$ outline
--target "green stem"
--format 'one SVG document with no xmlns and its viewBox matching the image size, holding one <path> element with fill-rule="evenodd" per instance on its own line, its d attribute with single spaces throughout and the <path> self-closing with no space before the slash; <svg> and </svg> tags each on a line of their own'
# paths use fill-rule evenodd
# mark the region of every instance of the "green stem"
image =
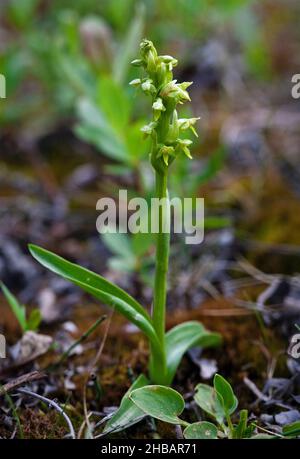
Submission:
<svg viewBox="0 0 300 459">
<path fill-rule="evenodd" d="M 156 192 L 155 197 L 160 199 L 165 198 L 165 200 L 159 207 L 159 224 L 156 242 L 156 263 L 155 274 L 154 295 L 152 316 L 153 324 L 155 330 L 159 341 L 161 350 L 159 355 L 152 352 L 151 361 L 151 366 L 150 371 L 153 382 L 164 384 L 167 376 L 165 342 L 165 320 L 166 308 L 167 286 L 168 263 L 169 259 L 170 232 L 168 228 L 168 222 L 170 218 L 170 209 L 167 201 L 168 197 L 167 184 L 167 169 L 163 172 L 156 171 Z M 166 227 L 163 226 L 167 223 Z"/>
<path fill-rule="evenodd" d="M 226 415 L 226 419 L 228 424 L 229 430 L 229 434 L 228 438 L 233 438 L 234 434 L 234 428 L 229 414 L 227 412 Z"/>
</svg>

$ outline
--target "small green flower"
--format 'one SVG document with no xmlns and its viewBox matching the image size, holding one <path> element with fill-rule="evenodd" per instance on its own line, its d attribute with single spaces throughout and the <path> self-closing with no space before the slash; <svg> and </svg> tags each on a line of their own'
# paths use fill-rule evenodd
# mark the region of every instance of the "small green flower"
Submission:
<svg viewBox="0 0 300 459">
<path fill-rule="evenodd" d="M 171 73 L 174 67 L 178 64 L 178 60 L 174 58 L 173 57 L 168 55 L 163 55 L 165 56 L 159 56 L 159 60 L 165 65 L 169 73 Z M 172 79 L 171 77 L 170 80 Z"/>
<path fill-rule="evenodd" d="M 177 139 L 177 146 L 189 159 L 193 159 L 191 155 L 190 151 L 188 147 L 193 143 L 191 140 L 187 139 Z"/>
<path fill-rule="evenodd" d="M 178 120 L 179 127 L 182 131 L 183 130 L 191 129 L 195 136 L 198 137 L 198 135 L 194 127 L 196 123 L 200 118 L 201 117 L 196 117 L 192 118 L 183 118 Z"/>
<path fill-rule="evenodd" d="M 174 147 L 164 145 L 159 148 L 157 156 L 158 158 L 162 157 L 165 164 L 168 166 L 169 158 L 169 156 L 174 156 L 175 152 Z"/>
<path fill-rule="evenodd" d="M 152 83 L 154 82 L 150 79 L 146 79 L 141 85 L 141 87 L 144 93 L 148 95 L 154 94 L 156 93 L 156 89 L 154 85 Z"/>
<path fill-rule="evenodd" d="M 173 80 L 163 87 L 160 93 L 161 97 L 164 98 L 173 98 L 176 102 L 177 103 L 182 104 L 186 101 L 190 101 L 191 100 L 188 93 L 181 84 L 177 84 L 177 80 Z"/>
<path fill-rule="evenodd" d="M 178 64 L 178 60 L 173 57 L 169 55 L 161 55 L 163 56 L 159 56 L 162 62 L 166 63 L 167 64 L 172 64 L 173 68 L 174 67 Z"/>
<path fill-rule="evenodd" d="M 149 124 L 142 127 L 141 130 L 145 135 L 150 135 L 152 134 L 154 130 L 157 125 L 157 123 L 153 121 L 149 123 Z"/>
<path fill-rule="evenodd" d="M 154 73 L 156 69 L 157 59 L 157 52 L 152 42 L 149 40 L 144 39 L 141 43 L 140 46 L 140 52 L 144 65 L 146 68 L 149 74 Z"/>
</svg>

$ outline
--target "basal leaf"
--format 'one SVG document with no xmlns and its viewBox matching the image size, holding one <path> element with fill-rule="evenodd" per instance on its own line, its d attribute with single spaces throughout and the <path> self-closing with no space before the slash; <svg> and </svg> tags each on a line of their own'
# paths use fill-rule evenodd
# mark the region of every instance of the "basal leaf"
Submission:
<svg viewBox="0 0 300 459">
<path fill-rule="evenodd" d="M 209 422 L 204 421 L 202 422 L 198 422 L 191 424 L 187 427 L 185 429 L 183 433 L 184 437 L 184 438 L 193 440 L 196 439 L 217 439 L 218 434 L 218 430 L 216 426 L 213 424 Z"/>
<path fill-rule="evenodd" d="M 212 346 L 218 346 L 221 342 L 220 334 L 208 332 L 201 323 L 194 321 L 190 321 L 176 326 L 166 334 L 166 349 L 168 373 L 168 381 L 171 383 L 182 358 L 187 350 L 195 346 L 207 347 Z"/>
<path fill-rule="evenodd" d="M 181 395 L 173 389 L 165 386 L 155 385 L 151 385 L 132 391 L 130 395 L 130 399 L 143 411 L 148 415 L 168 423 L 180 425 L 180 424 L 185 425 L 187 424 L 178 417 L 183 411 L 185 404 Z"/>
<path fill-rule="evenodd" d="M 70 281 L 95 297 L 107 305 L 112 307 L 122 314 L 144 332 L 154 346 L 157 346 L 157 337 L 148 314 L 138 302 L 123 290 L 108 281 L 101 276 L 76 264 L 70 262 L 55 254 L 35 245 L 29 245 L 29 249 L 33 257 L 48 269 Z"/>
<path fill-rule="evenodd" d="M 216 420 L 218 424 L 222 424 L 225 416 L 224 410 L 217 396 L 217 394 L 213 387 L 211 387 L 205 384 L 200 383 L 196 386 L 195 391 L 194 399 L 198 406 L 204 411 Z"/>
<path fill-rule="evenodd" d="M 235 396 L 231 386 L 221 375 L 217 374 L 216 374 L 214 378 L 214 387 L 217 393 L 220 402 L 223 404 L 225 412 L 229 413 L 227 414 L 231 414 L 236 410 L 238 403 L 237 399 Z"/>
<path fill-rule="evenodd" d="M 44 266 L 57 274 L 67 278 L 71 281 L 74 281 L 89 285 L 91 287 L 112 295 L 121 299 L 133 307 L 138 312 L 146 318 L 149 319 L 149 315 L 137 301 L 121 288 L 110 282 L 98 274 L 80 266 L 70 262 L 59 256 L 47 250 L 35 245 L 30 244 L 29 249 L 33 257 Z"/>
<path fill-rule="evenodd" d="M 104 430 L 103 429 L 103 434 L 108 434 L 111 432 L 118 432 L 138 422 L 145 417 L 145 413 L 134 403 L 130 400 L 129 396 L 132 391 L 139 388 L 143 387 L 149 384 L 149 380 L 143 375 L 140 375 L 135 381 L 123 397 L 119 408 L 112 417 L 107 423 Z"/>
</svg>

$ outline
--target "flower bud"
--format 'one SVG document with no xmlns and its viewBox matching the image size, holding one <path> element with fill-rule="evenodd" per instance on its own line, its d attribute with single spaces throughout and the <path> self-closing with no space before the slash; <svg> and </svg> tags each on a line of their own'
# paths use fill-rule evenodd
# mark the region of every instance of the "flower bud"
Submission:
<svg viewBox="0 0 300 459">
<path fill-rule="evenodd" d="M 145 66 L 149 74 L 153 74 L 156 70 L 157 51 L 156 50 L 152 42 L 149 40 L 144 39 L 141 43 L 140 48 L 140 53 Z"/>
<path fill-rule="evenodd" d="M 167 136 L 167 142 L 172 143 L 178 138 L 179 134 L 179 128 L 178 119 L 177 110 L 174 110 L 173 113 L 172 119 L 170 124 Z"/>
<path fill-rule="evenodd" d="M 140 59 L 134 59 L 131 63 L 131 65 L 138 67 L 142 66 L 143 65 L 143 61 Z"/>
<path fill-rule="evenodd" d="M 155 86 L 152 84 L 152 80 L 150 79 L 146 79 L 141 85 L 142 90 L 148 95 L 149 94 L 155 94 L 156 90 Z"/>
<path fill-rule="evenodd" d="M 158 57 L 160 58 L 160 60 L 165 63 L 168 64 L 170 64 L 171 63 L 174 68 L 178 63 L 178 60 L 173 57 L 169 55 L 162 55 Z"/>
<path fill-rule="evenodd" d="M 167 83 L 167 82 L 171 80 L 167 78 L 168 69 L 167 68 L 166 64 L 165 64 L 162 62 L 156 66 L 156 71 L 158 86 L 160 86 Z M 172 76 L 171 77 L 172 79 Z"/>
<path fill-rule="evenodd" d="M 135 79 L 130 82 L 129 85 L 135 87 L 139 87 L 141 84 L 141 79 L 137 78 L 139 79 Z"/>
</svg>

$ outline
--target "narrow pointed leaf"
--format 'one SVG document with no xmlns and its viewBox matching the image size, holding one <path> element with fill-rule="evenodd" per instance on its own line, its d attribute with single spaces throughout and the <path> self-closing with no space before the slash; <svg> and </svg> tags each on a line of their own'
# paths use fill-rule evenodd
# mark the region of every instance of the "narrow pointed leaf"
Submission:
<svg viewBox="0 0 300 459">
<path fill-rule="evenodd" d="M 165 386 L 155 385 L 151 385 L 132 391 L 130 395 L 130 399 L 143 411 L 148 415 L 168 423 L 179 425 L 185 425 L 187 424 L 178 417 L 183 411 L 185 404 L 181 395 L 173 389 Z"/>
<path fill-rule="evenodd" d="M 241 410 L 239 414 L 240 418 L 238 423 L 234 430 L 233 438 L 238 439 L 246 438 L 247 434 L 248 413 L 248 411 L 244 409 L 245 410 Z"/>
<path fill-rule="evenodd" d="M 103 434 L 108 434 L 112 432 L 116 433 L 135 424 L 145 417 L 145 413 L 135 404 L 131 401 L 129 397 L 130 393 L 134 390 L 145 386 L 149 384 L 149 380 L 143 375 L 140 375 L 135 381 L 123 397 L 119 408 L 109 421 L 107 423 L 104 430 L 103 429 Z"/>
<path fill-rule="evenodd" d="M 295 437 L 300 436 L 300 421 L 297 421 L 293 423 L 285 426 L 283 427 L 282 432 L 284 436 L 290 436 Z"/>
<path fill-rule="evenodd" d="M 217 439 L 218 434 L 218 430 L 216 426 L 213 424 L 209 422 L 203 421 L 204 422 L 199 422 L 191 424 L 187 427 L 186 428 L 183 433 L 184 437 L 184 438 L 193 440 L 196 439 Z"/>
<path fill-rule="evenodd" d="M 169 383 L 171 383 L 183 356 L 190 348 L 197 346 L 206 347 L 219 345 L 221 342 L 220 334 L 208 332 L 201 323 L 194 321 L 190 321 L 179 325 L 170 330 L 166 335 L 166 349 L 168 373 L 168 377 Z"/>
<path fill-rule="evenodd" d="M 95 297 L 107 305 L 114 308 L 143 331 L 153 344 L 157 347 L 157 337 L 148 314 L 141 305 L 123 290 L 108 281 L 99 275 L 95 273 L 70 262 L 38 246 L 30 245 L 30 251 L 34 258 L 51 271 L 61 276 L 70 281 Z"/>
<path fill-rule="evenodd" d="M 119 298 L 129 304 L 138 312 L 149 320 L 149 316 L 145 310 L 136 300 L 123 290 L 114 284 L 110 282 L 98 274 L 80 266 L 70 262 L 59 256 L 49 251 L 37 246 L 30 244 L 29 249 L 33 257 L 48 269 L 57 274 L 68 279 L 72 282 L 79 282 L 83 284 L 86 284 L 95 289 L 98 289 Z"/>
<path fill-rule="evenodd" d="M 21 305 L 17 299 L 10 291 L 2 282 L 0 282 L 0 286 L 5 297 L 11 308 L 11 309 L 19 323 L 23 331 L 25 331 L 27 326 L 26 319 L 26 311 L 25 306 Z"/>
</svg>

